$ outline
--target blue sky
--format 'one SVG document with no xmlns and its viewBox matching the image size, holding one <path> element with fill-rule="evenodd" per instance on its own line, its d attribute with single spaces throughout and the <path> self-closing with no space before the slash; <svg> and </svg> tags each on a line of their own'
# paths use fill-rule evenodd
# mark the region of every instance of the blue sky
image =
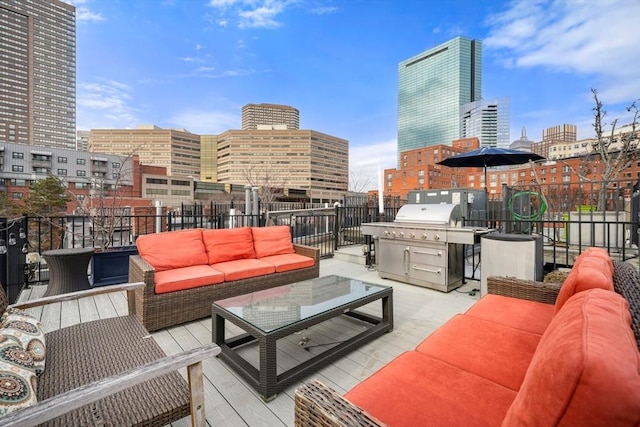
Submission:
<svg viewBox="0 0 640 427">
<path fill-rule="evenodd" d="M 524 126 L 530 140 L 539 141 L 545 128 L 565 123 L 578 125 L 578 139 L 592 136 L 593 101 L 589 89 L 597 88 L 610 118 L 620 118 L 620 124 L 629 121 L 624 108 L 640 97 L 640 39 L 637 34 L 640 20 L 640 0 L 339 0 L 68 0 L 77 7 L 77 128 L 132 128 L 142 123 L 168 128 L 185 128 L 194 133 L 208 134 L 241 128 L 241 107 L 248 103 L 270 103 L 290 105 L 300 110 L 300 129 L 310 129 L 347 139 L 350 143 L 350 172 L 355 179 L 376 186 L 378 169 L 395 167 L 397 155 L 397 63 L 457 36 L 479 39 L 483 42 L 483 98 L 510 96 L 511 141 L 518 139 Z"/>
</svg>

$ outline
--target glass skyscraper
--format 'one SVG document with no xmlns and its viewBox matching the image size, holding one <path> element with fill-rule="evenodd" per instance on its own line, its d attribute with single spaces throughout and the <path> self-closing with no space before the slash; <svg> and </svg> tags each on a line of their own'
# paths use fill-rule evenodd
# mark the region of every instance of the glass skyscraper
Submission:
<svg viewBox="0 0 640 427">
<path fill-rule="evenodd" d="M 398 154 L 403 151 L 439 144 L 450 145 L 452 141 L 460 138 L 460 125 L 461 109 L 464 104 L 481 99 L 482 54 L 481 41 L 462 37 L 458 37 L 401 62 L 398 67 L 399 83 L 398 106 Z"/>
<path fill-rule="evenodd" d="M 76 145 L 76 42 L 75 7 L 59 0 L 0 0 L 0 141 L 74 149 Z"/>
<path fill-rule="evenodd" d="M 478 137 L 481 147 L 486 146 L 493 147 L 508 148 L 510 144 L 510 101 L 509 97 L 501 97 L 493 99 L 484 99 L 468 103 L 461 106 L 460 127 L 460 138 Z"/>
</svg>

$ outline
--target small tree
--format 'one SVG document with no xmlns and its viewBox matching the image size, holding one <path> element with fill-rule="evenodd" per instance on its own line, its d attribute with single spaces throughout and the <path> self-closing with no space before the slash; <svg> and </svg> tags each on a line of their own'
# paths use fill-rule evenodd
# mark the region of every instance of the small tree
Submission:
<svg viewBox="0 0 640 427">
<path fill-rule="evenodd" d="M 589 181 L 594 180 L 600 181 L 598 192 L 598 211 L 605 211 L 607 207 L 607 193 L 610 183 L 618 178 L 621 172 L 628 168 L 635 161 L 639 158 L 639 137 L 638 120 L 639 110 L 635 101 L 627 108 L 628 112 L 632 113 L 633 117 L 629 132 L 620 133 L 616 134 L 618 119 L 612 120 L 609 131 L 605 120 L 607 112 L 599 98 L 596 89 L 591 89 L 595 105 L 593 109 L 594 113 L 594 124 L 595 138 L 590 145 L 579 167 L 577 172 L 581 180 Z"/>
<path fill-rule="evenodd" d="M 252 165 L 243 171 L 243 178 L 253 187 L 257 187 L 260 200 L 263 204 L 268 204 L 274 202 L 277 198 L 279 194 L 282 194 L 286 185 L 288 180 L 286 175 L 277 173 L 270 169 L 268 165 L 261 165 L 261 167 L 254 165 Z"/>
<path fill-rule="evenodd" d="M 22 199 L 24 206 L 23 210 L 30 216 L 34 216 L 44 218 L 49 218 L 53 216 L 63 215 L 66 213 L 67 203 L 71 200 L 67 194 L 67 190 L 63 184 L 52 175 L 43 180 L 38 180 L 31 184 L 28 194 Z"/>
<path fill-rule="evenodd" d="M 351 195 L 365 193 L 368 189 L 371 183 L 371 177 L 365 176 L 360 172 L 349 171 L 349 176 L 348 191 L 350 196 Z"/>
</svg>

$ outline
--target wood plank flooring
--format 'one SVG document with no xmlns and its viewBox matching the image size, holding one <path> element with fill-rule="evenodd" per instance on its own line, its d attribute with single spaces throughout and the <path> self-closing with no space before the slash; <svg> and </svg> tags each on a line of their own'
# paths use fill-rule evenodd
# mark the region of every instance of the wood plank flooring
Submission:
<svg viewBox="0 0 640 427">
<path fill-rule="evenodd" d="M 463 312 L 479 298 L 479 291 L 474 297 L 467 293 L 480 285 L 478 281 L 471 281 L 457 290 L 446 293 L 379 278 L 377 272 L 369 270 L 362 265 L 333 259 L 321 260 L 320 271 L 321 276 L 336 274 L 368 282 L 394 286 L 394 330 L 350 353 L 324 369 L 310 375 L 308 379 L 317 378 L 341 393 L 346 392 L 402 352 L 413 348 L 430 333 L 454 315 Z M 293 426 L 294 391 L 301 383 L 293 384 L 267 403 L 234 372 L 218 359 L 204 361 L 206 416 L 210 426 Z M 348 337 L 362 327 L 358 322 L 347 318 L 337 318 L 278 341 L 278 368 L 282 371 Z M 52 330 L 81 322 L 127 314 L 126 293 L 118 293 L 58 304 L 31 310 L 32 314 L 40 318 L 46 330 Z M 173 354 L 211 342 L 211 317 L 162 330 L 151 334 L 167 354 Z M 46 287 L 40 286 L 23 291 L 20 300 L 36 298 L 43 294 Z M 242 353 L 250 361 L 257 364 L 257 346 L 247 346 Z M 380 302 L 362 308 L 372 313 L 379 313 Z M 189 419 L 185 418 L 172 425 L 176 426 L 189 426 Z M 232 324 L 226 328 L 228 334 L 238 333 Z M 310 338 L 304 348 L 299 343 L 301 337 Z M 182 373 L 186 379 L 186 369 Z"/>
</svg>

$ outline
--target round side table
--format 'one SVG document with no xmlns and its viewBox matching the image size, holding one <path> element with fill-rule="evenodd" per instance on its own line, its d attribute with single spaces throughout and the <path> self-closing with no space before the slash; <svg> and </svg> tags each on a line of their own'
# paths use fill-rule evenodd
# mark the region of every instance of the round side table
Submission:
<svg viewBox="0 0 640 427">
<path fill-rule="evenodd" d="M 72 248 L 52 250 L 43 252 L 42 255 L 49 267 L 49 284 L 43 296 L 49 296 L 89 289 L 91 288 L 88 278 L 88 268 L 89 262 L 94 252 L 94 248 Z"/>
</svg>

